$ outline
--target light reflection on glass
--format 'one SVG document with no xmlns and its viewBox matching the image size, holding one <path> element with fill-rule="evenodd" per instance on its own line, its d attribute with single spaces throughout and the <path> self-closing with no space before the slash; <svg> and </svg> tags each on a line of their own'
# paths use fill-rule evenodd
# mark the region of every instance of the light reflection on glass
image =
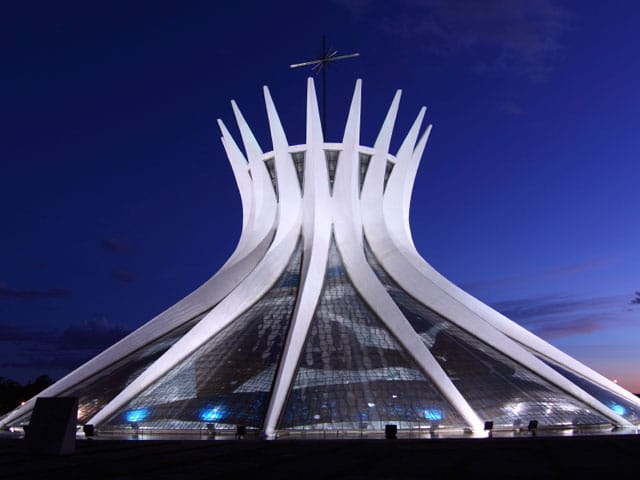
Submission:
<svg viewBox="0 0 640 480">
<path fill-rule="evenodd" d="M 424 409 L 424 416 L 426 420 L 433 421 L 438 421 L 442 419 L 443 418 L 443 414 L 441 410 L 439 409 L 434 408 Z"/>
<path fill-rule="evenodd" d="M 223 417 L 224 411 L 221 407 L 211 408 L 203 409 L 200 413 L 200 419 L 207 422 L 211 422 L 220 420 Z"/>
<path fill-rule="evenodd" d="M 623 415 L 627 414 L 627 410 L 622 405 L 615 403 L 611 402 L 608 407 L 615 413 L 622 416 Z"/>
<path fill-rule="evenodd" d="M 142 409 L 137 409 L 126 412 L 125 417 L 127 421 L 132 423 L 139 422 L 145 419 L 149 414 L 149 410 L 146 408 L 140 408 Z"/>
</svg>

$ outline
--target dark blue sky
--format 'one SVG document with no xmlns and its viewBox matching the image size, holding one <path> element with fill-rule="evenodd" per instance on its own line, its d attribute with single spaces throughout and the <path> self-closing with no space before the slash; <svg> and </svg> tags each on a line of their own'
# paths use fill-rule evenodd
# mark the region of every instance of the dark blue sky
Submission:
<svg viewBox="0 0 640 480">
<path fill-rule="evenodd" d="M 412 209 L 412 225 L 417 248 L 443 274 L 538 334 L 631 389 L 640 392 L 640 305 L 632 303 L 640 286 L 640 93 L 639 6 L 634 2 L 564 2 L 552 0 L 396 1 L 345 0 L 318 2 L 18 2 L 4 5 L 0 17 L 0 215 L 0 375 L 25 381 L 45 372 L 57 378 L 184 296 L 214 273 L 234 248 L 241 224 L 240 202 L 215 122 L 218 117 L 235 128 L 229 100 L 236 99 L 265 150 L 271 149 L 260 86 L 269 84 L 291 143 L 304 142 L 305 70 L 289 70 L 288 65 L 318 55 L 322 33 L 341 54 L 359 50 L 361 57 L 333 65 L 328 74 L 328 141 L 340 140 L 355 78 L 363 78 L 363 144 L 372 144 L 396 87 L 404 90 L 394 143 L 396 147 L 422 104 L 428 106 L 427 121 L 435 126 L 418 175 Z"/>
</svg>

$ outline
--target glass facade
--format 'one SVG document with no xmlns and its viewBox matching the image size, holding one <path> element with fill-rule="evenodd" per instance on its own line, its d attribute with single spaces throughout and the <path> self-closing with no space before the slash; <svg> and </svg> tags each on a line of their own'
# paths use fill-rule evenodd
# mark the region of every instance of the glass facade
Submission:
<svg viewBox="0 0 640 480">
<path fill-rule="evenodd" d="M 215 424 L 221 428 L 231 428 L 238 425 L 259 429 L 263 424 L 275 374 L 283 348 L 293 311 L 300 278 L 302 249 L 300 241 L 287 267 L 273 287 L 259 301 L 138 396 L 107 422 L 104 429 L 120 429 L 135 426 L 160 429 L 195 429 L 206 428 L 208 424 Z"/>
<path fill-rule="evenodd" d="M 275 194 L 278 199 L 279 195 L 277 183 L 277 175 L 275 165 L 275 158 L 271 157 L 263 161 L 268 171 Z"/>
<path fill-rule="evenodd" d="M 147 345 L 142 349 L 126 357 L 89 379 L 63 394 L 69 396 L 75 396 L 79 397 L 78 418 L 78 423 L 86 422 L 127 386 L 141 374 L 206 315 L 208 311 L 181 326 Z"/>
<path fill-rule="evenodd" d="M 527 426 L 530 420 L 537 420 L 541 426 L 597 425 L 611 423 L 606 418 L 533 372 L 477 338 L 411 297 L 398 286 L 383 269 L 366 244 L 367 257 L 371 266 L 393 299 L 460 392 L 482 420 L 493 420 L 496 427 L 514 427 Z"/>
<path fill-rule="evenodd" d="M 386 191 L 387 183 L 395 165 L 395 164 L 388 160 L 387 161 L 385 172 L 383 188 L 383 191 Z"/>
<path fill-rule="evenodd" d="M 338 161 L 339 159 L 340 151 L 336 150 L 325 150 L 325 154 L 328 172 L 329 180 L 330 194 L 334 193 L 333 192 L 333 188 L 337 166 Z"/>
<path fill-rule="evenodd" d="M 634 423 L 640 423 L 640 407 L 613 392 L 606 389 L 588 380 L 581 376 L 546 359 L 538 357 L 559 373 L 601 402 L 609 408 L 615 413 Z"/>
<path fill-rule="evenodd" d="M 360 152 L 359 155 L 359 193 L 361 193 L 366 175 L 372 155 Z"/>
<path fill-rule="evenodd" d="M 304 193 L 304 175 L 305 155 L 305 151 L 295 152 L 291 153 L 291 155 L 299 182 L 301 193 Z"/>
<path fill-rule="evenodd" d="M 280 423 L 280 429 L 347 430 L 384 430 L 385 423 L 395 423 L 401 428 L 428 428 L 434 425 L 445 427 L 466 428 L 465 422 L 450 404 L 423 374 L 411 356 L 405 351 L 357 293 L 346 273 L 334 240 L 332 240 L 322 294 L 310 326 Z"/>
<path fill-rule="evenodd" d="M 207 311 L 146 345 L 142 348 L 130 354 L 60 394 L 60 396 L 73 396 L 78 397 L 78 423 L 83 424 L 89 420 L 127 386 L 149 367 L 154 362 L 206 315 Z M 12 426 L 18 426 L 29 422 L 31 413 L 14 421 Z"/>
</svg>

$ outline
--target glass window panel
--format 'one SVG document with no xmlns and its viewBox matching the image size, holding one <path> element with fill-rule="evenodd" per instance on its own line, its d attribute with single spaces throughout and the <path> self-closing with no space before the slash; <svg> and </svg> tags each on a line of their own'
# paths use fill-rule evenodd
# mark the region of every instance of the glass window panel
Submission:
<svg viewBox="0 0 640 480">
<path fill-rule="evenodd" d="M 325 154 L 329 178 L 330 194 L 332 194 L 335 177 L 340 151 L 336 150 L 325 150 Z"/>
<path fill-rule="evenodd" d="M 277 198 L 278 198 L 277 175 L 276 176 L 275 160 L 272 156 L 264 161 L 265 165 L 267 169 Z"/>
<path fill-rule="evenodd" d="M 236 424 L 259 429 L 264 420 L 276 369 L 280 359 L 293 311 L 299 282 L 302 249 L 299 243 L 285 271 L 265 296 L 221 331 L 138 396 L 107 422 L 105 429 L 121 429 L 136 425 L 141 427 L 163 429 L 197 429 L 206 428 L 208 424 L 215 424 L 220 428 L 233 428 Z"/>
<path fill-rule="evenodd" d="M 385 172 L 384 181 L 383 191 L 386 191 L 387 184 L 390 176 L 395 165 L 395 164 L 388 160 L 387 161 Z"/>
<path fill-rule="evenodd" d="M 357 293 L 346 273 L 334 240 L 332 240 L 322 294 L 312 321 L 280 423 L 281 429 L 305 429 L 328 430 L 342 429 L 357 430 L 364 429 L 383 430 L 386 423 L 395 423 L 401 428 L 428 428 L 436 424 L 442 427 L 466 428 L 466 423 L 442 395 L 423 374 L 411 356 L 405 351 Z"/>
<path fill-rule="evenodd" d="M 483 420 L 493 420 L 496 427 L 513 427 L 526 426 L 530 420 L 537 420 L 541 426 L 590 425 L 610 423 L 607 419 L 583 403 L 461 328 L 416 300 L 403 291 L 379 264 L 368 245 L 365 245 L 367 257 L 371 266 L 407 319 L 418 333 L 438 362 L 470 405 Z"/>
<path fill-rule="evenodd" d="M 364 182 L 369 165 L 372 155 L 359 152 L 359 191 L 361 194 Z"/>
<path fill-rule="evenodd" d="M 640 407 L 621 396 L 594 383 L 584 377 L 542 357 L 538 357 L 562 375 L 577 385 L 585 391 L 604 404 L 614 412 L 630 421 L 634 423 L 640 422 Z"/>
<path fill-rule="evenodd" d="M 120 392 L 141 374 L 209 312 L 205 312 L 130 354 L 124 357 L 69 389 L 59 394 L 59 396 L 78 396 L 78 423 L 83 424 L 91 418 Z M 29 422 L 31 412 L 12 422 L 12 426 L 18 426 Z"/>
<path fill-rule="evenodd" d="M 298 179 L 300 187 L 301 192 L 304 193 L 304 173 L 305 151 L 295 152 L 291 153 L 292 158 Z"/>
</svg>

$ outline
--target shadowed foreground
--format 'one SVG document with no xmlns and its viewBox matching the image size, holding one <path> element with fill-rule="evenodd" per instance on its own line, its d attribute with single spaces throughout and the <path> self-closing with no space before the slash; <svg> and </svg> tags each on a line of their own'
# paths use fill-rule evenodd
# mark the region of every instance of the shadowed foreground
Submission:
<svg viewBox="0 0 640 480">
<path fill-rule="evenodd" d="M 640 478 L 640 435 L 615 435 L 609 436 L 423 440 L 368 440 L 236 441 L 134 441 L 108 440 L 78 441 L 75 454 L 62 457 L 36 457 L 26 453 L 23 442 L 19 440 L 0 439 L 0 478 L 14 479 L 33 478 L 87 479 L 248 478 L 360 478 L 490 478 L 592 478 L 597 477 Z"/>
</svg>

